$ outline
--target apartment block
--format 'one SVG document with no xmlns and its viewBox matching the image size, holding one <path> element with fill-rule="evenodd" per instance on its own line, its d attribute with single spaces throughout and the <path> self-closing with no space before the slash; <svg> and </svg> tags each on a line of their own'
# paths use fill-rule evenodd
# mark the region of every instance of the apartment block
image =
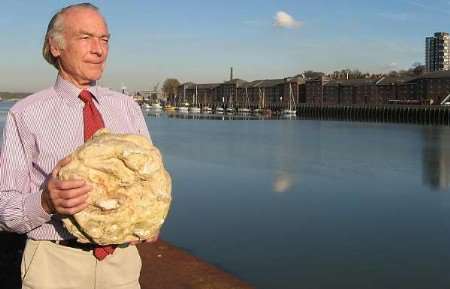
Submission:
<svg viewBox="0 0 450 289">
<path fill-rule="evenodd" d="M 426 69 L 428 72 L 448 70 L 450 69 L 450 61 L 449 38 L 449 33 L 445 32 L 436 32 L 433 37 L 427 37 L 425 43 L 425 61 Z"/>
</svg>

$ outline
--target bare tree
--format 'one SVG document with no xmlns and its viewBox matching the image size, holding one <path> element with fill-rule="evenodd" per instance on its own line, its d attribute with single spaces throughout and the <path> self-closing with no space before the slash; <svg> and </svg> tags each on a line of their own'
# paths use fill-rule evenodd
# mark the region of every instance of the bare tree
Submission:
<svg viewBox="0 0 450 289">
<path fill-rule="evenodd" d="M 164 81 L 162 89 L 163 92 L 167 98 L 172 98 L 176 95 L 178 87 L 180 84 L 180 83 L 177 79 L 173 78 L 169 78 Z"/>
<path fill-rule="evenodd" d="M 417 75 L 422 75 L 425 71 L 425 65 L 423 65 L 423 64 L 419 62 L 416 62 L 412 64 L 412 68 L 410 69 L 412 72 L 412 74 Z"/>
<path fill-rule="evenodd" d="M 317 78 L 321 76 L 326 75 L 322 72 L 317 72 L 310 70 L 306 71 L 302 74 L 306 77 L 304 78 Z"/>
<path fill-rule="evenodd" d="M 422 75 L 425 71 L 425 67 L 422 63 L 418 62 L 416 62 L 412 64 L 411 68 L 404 70 L 392 71 L 388 73 L 388 76 L 395 77 L 416 77 Z"/>
</svg>

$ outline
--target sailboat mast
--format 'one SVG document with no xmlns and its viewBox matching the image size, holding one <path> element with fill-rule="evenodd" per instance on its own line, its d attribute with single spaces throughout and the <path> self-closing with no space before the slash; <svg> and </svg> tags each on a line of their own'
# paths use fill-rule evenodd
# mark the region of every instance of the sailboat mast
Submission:
<svg viewBox="0 0 450 289">
<path fill-rule="evenodd" d="M 295 105 L 295 102 L 294 95 L 292 87 L 292 83 L 290 83 L 290 110 L 293 110 Z"/>
<path fill-rule="evenodd" d="M 249 103 L 248 98 L 248 90 L 246 86 L 245 89 L 245 108 L 248 108 L 249 104 L 248 101 Z"/>
<path fill-rule="evenodd" d="M 261 93 L 261 89 L 262 88 L 258 87 L 258 108 L 261 109 L 262 109 L 262 100 Z"/>
<path fill-rule="evenodd" d="M 264 110 L 265 107 L 265 90 L 263 87 L 262 94 L 262 106 Z"/>
<path fill-rule="evenodd" d="M 195 99 L 194 106 L 195 106 L 199 105 L 197 104 L 198 100 L 198 93 L 197 84 L 195 87 Z"/>
<path fill-rule="evenodd" d="M 228 106 L 231 107 L 232 105 L 233 90 L 233 88 L 231 88 L 230 91 L 228 102 Z"/>
</svg>

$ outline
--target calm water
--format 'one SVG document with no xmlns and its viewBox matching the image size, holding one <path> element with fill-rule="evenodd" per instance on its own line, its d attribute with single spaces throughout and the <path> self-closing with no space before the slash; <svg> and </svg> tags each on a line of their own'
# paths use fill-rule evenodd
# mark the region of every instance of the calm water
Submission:
<svg viewBox="0 0 450 289">
<path fill-rule="evenodd" d="M 170 118 L 166 116 L 156 117 L 148 115 L 147 120 L 154 143 L 161 149 L 168 169 L 173 177 L 174 202 L 161 237 L 261 288 L 356 288 L 450 288 L 450 128 L 392 124 L 359 123 L 305 120 L 238 120 Z M 4 116 L 0 109 L 0 123 Z"/>
</svg>

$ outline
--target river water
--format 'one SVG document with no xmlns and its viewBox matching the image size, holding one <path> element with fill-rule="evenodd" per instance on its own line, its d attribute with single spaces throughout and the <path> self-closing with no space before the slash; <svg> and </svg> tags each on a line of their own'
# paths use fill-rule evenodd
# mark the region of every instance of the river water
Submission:
<svg viewBox="0 0 450 289">
<path fill-rule="evenodd" d="M 171 117 L 164 115 L 145 115 L 154 143 L 161 149 L 167 167 L 173 178 L 173 205 L 162 232 L 162 238 L 212 263 L 259 288 L 273 289 L 290 288 L 398 288 L 448 288 L 450 283 L 450 128 L 401 124 L 306 120 L 280 120 Z M 4 124 L 3 103 L 0 107 L 0 127 Z"/>
</svg>

